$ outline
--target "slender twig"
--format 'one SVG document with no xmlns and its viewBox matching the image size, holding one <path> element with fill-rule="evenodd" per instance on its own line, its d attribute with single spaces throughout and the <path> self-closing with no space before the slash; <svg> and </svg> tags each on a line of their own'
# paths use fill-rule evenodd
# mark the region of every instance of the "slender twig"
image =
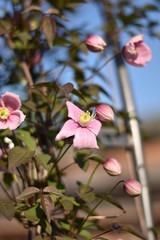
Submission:
<svg viewBox="0 0 160 240">
<path fill-rule="evenodd" d="M 65 150 L 62 154 L 55 162 L 49 172 L 48 175 L 51 173 L 54 168 L 62 158 L 72 145 L 72 142 Z"/>
<path fill-rule="evenodd" d="M 29 68 L 26 62 L 21 62 L 21 66 L 24 72 L 27 79 L 28 83 L 30 87 L 34 85 L 34 84 L 31 74 L 29 70 Z"/>
<path fill-rule="evenodd" d="M 97 240 L 95 239 L 103 235 L 113 231 L 112 229 L 108 230 L 107 230 L 97 235 L 90 239 L 93 240 Z"/>
<path fill-rule="evenodd" d="M 85 81 L 83 85 L 82 86 L 85 84 L 86 84 L 86 82 L 93 78 L 101 69 L 105 67 L 105 65 L 106 65 L 113 59 L 118 55 L 121 54 L 121 51 L 120 51 L 115 54 L 110 58 L 105 61 L 100 67 L 96 69 L 92 75 L 85 79 Z"/>
<path fill-rule="evenodd" d="M 90 176 L 86 185 L 89 186 L 94 174 L 99 166 L 101 164 L 99 163 L 98 163 L 93 170 Z"/>
<path fill-rule="evenodd" d="M 10 195 L 1 182 L 0 181 L 0 185 L 5 193 L 8 197 L 9 199 L 14 201 L 15 202 L 16 202 L 12 196 L 10 196 Z"/>
</svg>

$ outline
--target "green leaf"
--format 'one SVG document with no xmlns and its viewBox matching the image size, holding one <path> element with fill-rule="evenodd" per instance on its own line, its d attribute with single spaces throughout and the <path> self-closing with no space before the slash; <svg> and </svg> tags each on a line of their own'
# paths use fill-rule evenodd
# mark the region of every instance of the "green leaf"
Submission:
<svg viewBox="0 0 160 240">
<path fill-rule="evenodd" d="M 135 236 L 144 240 L 146 240 L 146 237 L 132 229 L 130 226 L 125 225 L 121 225 L 121 229 L 123 232 L 127 232 Z"/>
<path fill-rule="evenodd" d="M 63 237 L 55 236 L 55 239 L 58 240 L 76 240 L 76 238 L 67 237 Z"/>
<path fill-rule="evenodd" d="M 35 151 L 36 147 L 36 143 L 35 141 L 31 136 L 29 132 L 21 129 L 19 129 L 18 132 L 19 133 L 15 135 L 21 140 L 22 141 L 23 141 L 26 147 L 27 148 L 31 151 Z"/>
<path fill-rule="evenodd" d="M 70 231 L 71 225 L 71 224 L 64 220 L 60 220 L 59 223 L 60 226 L 64 229 L 68 231 Z"/>
<path fill-rule="evenodd" d="M 85 239 L 91 240 L 92 238 L 92 234 L 88 231 L 84 229 L 78 234 L 81 236 L 85 237 Z"/>
<path fill-rule="evenodd" d="M 8 136 L 9 135 L 11 131 L 8 129 L 4 129 L 6 130 L 0 130 L 0 136 L 3 137 Z"/>
<path fill-rule="evenodd" d="M 23 106 L 32 111 L 36 112 L 37 111 L 36 106 L 36 104 L 32 101 L 28 100 L 30 101 L 24 101 L 22 104 Z"/>
<path fill-rule="evenodd" d="M 52 165 L 50 162 L 51 158 L 51 156 L 47 154 L 41 153 L 39 155 L 38 153 L 35 157 L 35 158 L 39 164 L 43 166 L 45 169 L 49 171 L 51 169 Z"/>
<path fill-rule="evenodd" d="M 26 220 L 30 221 L 34 223 L 37 223 L 41 220 L 42 216 L 42 211 L 38 204 L 36 204 L 36 205 L 24 211 L 24 216 L 28 219 Z"/>
<path fill-rule="evenodd" d="M 52 199 L 49 195 L 41 194 L 41 205 L 44 212 L 47 218 L 48 222 L 50 222 L 52 218 L 54 209 L 54 203 Z"/>
<path fill-rule="evenodd" d="M 0 213 L 9 220 L 13 220 L 11 219 L 13 218 L 15 213 L 14 202 L 10 200 L 0 200 Z"/>
<path fill-rule="evenodd" d="M 44 236 L 42 237 L 41 235 L 37 235 L 37 236 L 32 239 L 35 240 L 50 240 L 52 239 L 48 236 Z"/>
<path fill-rule="evenodd" d="M 64 208 L 67 212 L 69 212 L 73 209 L 73 205 L 79 206 L 79 205 L 75 200 L 73 197 L 64 196 L 64 198 L 63 196 L 61 200 L 60 200 Z"/>
<path fill-rule="evenodd" d="M 95 200 L 95 194 L 92 192 L 88 192 L 90 193 L 81 194 L 80 197 L 82 199 L 86 202 L 89 203 L 93 203 Z"/>
<path fill-rule="evenodd" d="M 21 166 L 19 165 L 24 164 L 32 158 L 34 154 L 34 151 L 31 151 L 25 148 L 24 148 L 17 146 L 10 150 L 12 151 L 9 152 L 9 156 L 8 158 L 9 162 L 9 166 L 10 170 L 11 168 Z"/>
<path fill-rule="evenodd" d="M 28 187 L 26 188 L 25 188 L 23 192 L 18 196 L 16 198 L 17 200 L 21 200 L 27 198 L 29 198 L 40 192 L 40 190 L 38 188 L 34 187 Z"/>
<path fill-rule="evenodd" d="M 5 172 L 3 176 L 3 182 L 4 182 L 7 189 L 9 189 L 11 186 L 14 180 L 13 175 L 12 173 L 6 172 Z"/>
<path fill-rule="evenodd" d="M 56 25 L 54 19 L 52 17 L 43 15 L 40 25 L 41 27 L 41 29 L 46 38 L 47 41 L 50 48 L 52 48 L 54 39 L 55 38 L 56 30 Z"/>
<path fill-rule="evenodd" d="M 43 229 L 44 229 L 46 233 L 48 233 L 50 236 L 52 232 L 52 228 L 50 224 L 43 218 L 42 217 L 39 224 L 42 228 Z"/>
<path fill-rule="evenodd" d="M 125 209 L 113 198 L 109 195 L 107 194 L 105 195 L 97 194 L 97 197 L 106 201 L 110 203 L 120 209 L 125 213 Z"/>
<path fill-rule="evenodd" d="M 91 152 L 85 151 L 77 151 L 79 152 L 75 152 L 75 156 L 74 159 L 75 161 L 82 170 L 86 172 L 88 170 L 89 164 L 88 157 L 89 159 L 90 153 Z"/>
<path fill-rule="evenodd" d="M 61 197 L 64 196 L 61 191 L 56 188 L 57 187 L 52 186 L 48 186 L 44 188 L 43 191 L 45 193 L 51 193 L 57 195 Z"/>
</svg>

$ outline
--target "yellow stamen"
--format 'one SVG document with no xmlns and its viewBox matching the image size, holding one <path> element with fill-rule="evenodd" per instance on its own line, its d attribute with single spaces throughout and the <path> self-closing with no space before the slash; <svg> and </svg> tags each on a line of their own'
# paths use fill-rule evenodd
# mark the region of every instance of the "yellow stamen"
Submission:
<svg viewBox="0 0 160 240">
<path fill-rule="evenodd" d="M 82 127 L 86 127 L 91 121 L 93 117 L 94 119 L 94 114 L 90 115 L 90 113 L 91 112 L 87 111 L 86 112 L 80 115 L 79 118 L 79 123 Z"/>
<path fill-rule="evenodd" d="M 3 107 L 1 107 L 0 110 L 0 119 L 4 120 L 8 119 L 8 118 L 10 114 L 9 110 L 7 108 Z"/>
</svg>

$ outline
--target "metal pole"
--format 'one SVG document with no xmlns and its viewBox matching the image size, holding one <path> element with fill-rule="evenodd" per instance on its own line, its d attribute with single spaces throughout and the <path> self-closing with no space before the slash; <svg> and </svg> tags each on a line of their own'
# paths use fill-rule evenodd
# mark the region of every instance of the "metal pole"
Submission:
<svg viewBox="0 0 160 240">
<path fill-rule="evenodd" d="M 126 110 L 129 116 L 129 125 L 131 133 L 133 144 L 133 154 L 136 174 L 138 179 L 142 185 L 142 193 L 141 195 L 142 203 L 144 214 L 146 224 L 148 239 L 151 240 L 155 240 L 155 238 L 152 229 L 154 225 L 153 222 L 152 211 L 150 197 L 148 184 L 148 180 L 146 171 L 144 155 L 143 150 L 143 146 L 142 141 L 139 124 L 134 103 L 131 89 L 129 81 L 128 73 L 126 69 L 125 65 L 122 59 L 121 55 L 117 55 L 116 58 L 117 71 L 121 89 L 125 110 Z"/>
</svg>

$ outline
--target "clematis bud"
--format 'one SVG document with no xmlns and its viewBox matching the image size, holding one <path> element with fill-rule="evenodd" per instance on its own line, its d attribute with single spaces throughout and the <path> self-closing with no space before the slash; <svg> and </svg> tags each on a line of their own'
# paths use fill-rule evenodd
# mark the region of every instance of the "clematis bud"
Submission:
<svg viewBox="0 0 160 240">
<path fill-rule="evenodd" d="M 104 49 L 107 45 L 105 41 L 99 36 L 96 35 L 92 35 L 86 39 L 85 43 L 88 49 L 92 52 L 99 52 L 104 50 Z"/>
<path fill-rule="evenodd" d="M 105 121 L 103 122 L 108 121 L 113 121 L 114 119 L 114 113 L 112 109 L 109 105 L 105 104 L 102 104 L 98 105 L 95 109 L 97 116 L 100 121 Z"/>
<path fill-rule="evenodd" d="M 106 160 L 103 165 L 103 166 L 107 173 L 111 176 L 116 176 L 121 174 L 121 166 L 119 162 L 115 159 L 111 157 L 107 159 Z"/>
<path fill-rule="evenodd" d="M 128 41 L 124 46 L 122 50 L 122 53 L 124 58 L 127 63 L 134 66 L 141 67 L 145 66 L 147 62 L 151 60 L 152 54 L 150 49 L 147 44 L 144 43 L 143 38 L 143 34 L 141 34 L 136 36 L 135 36 Z"/>
<path fill-rule="evenodd" d="M 123 188 L 125 193 L 132 197 L 135 197 L 140 195 L 142 190 L 141 184 L 136 180 L 129 179 L 129 180 L 124 181 Z"/>
</svg>

